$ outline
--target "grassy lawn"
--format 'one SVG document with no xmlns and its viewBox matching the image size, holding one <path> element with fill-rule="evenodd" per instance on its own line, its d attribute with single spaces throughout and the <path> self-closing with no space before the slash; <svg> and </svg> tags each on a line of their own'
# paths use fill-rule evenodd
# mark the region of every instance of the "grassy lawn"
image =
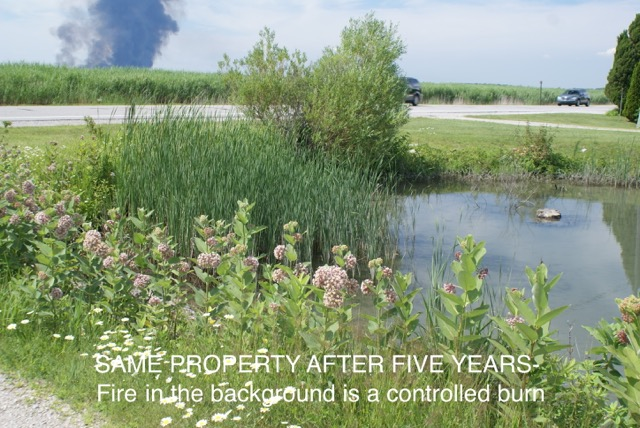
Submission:
<svg viewBox="0 0 640 428">
<path fill-rule="evenodd" d="M 490 151 L 505 149 L 509 150 L 518 146 L 525 131 L 524 127 L 505 124 L 459 120 L 426 118 L 414 118 L 402 129 L 408 133 L 410 144 L 415 147 L 427 145 L 433 148 L 449 151 L 476 149 Z M 550 127 L 554 150 L 568 156 L 580 155 L 587 153 L 604 161 L 621 153 L 640 156 L 640 132 L 636 133 L 580 129 L 567 129 Z M 62 145 L 71 145 L 79 143 L 84 138 L 91 138 L 88 126 L 55 126 L 53 127 L 11 127 L 0 135 L 0 140 L 11 145 L 37 147 L 43 147 L 52 141 Z M 636 129 L 634 125 L 619 117 L 576 114 L 546 114 L 542 115 L 521 115 L 477 116 L 509 120 L 529 120 L 537 122 L 543 122 L 624 129 Z M 101 126 L 106 131 L 117 131 L 121 125 Z"/>
<path fill-rule="evenodd" d="M 636 129 L 636 125 L 630 122 L 623 117 L 619 116 L 612 116 L 588 114 L 572 113 L 565 114 L 561 113 L 552 113 L 550 114 L 527 114 L 495 115 L 475 115 L 469 117 L 502 120 L 511 120 L 560 124 L 585 126 L 592 127 L 620 129 Z"/>
<path fill-rule="evenodd" d="M 5 130 L 0 129 L 0 141 L 10 145 L 23 146 L 28 146 L 36 148 L 41 148 L 52 142 L 55 142 L 60 145 L 70 145 L 75 144 L 81 141 L 85 138 L 91 138 L 90 132 L 87 126 L 82 125 L 78 126 L 47 126 L 25 127 L 11 127 Z M 106 125 L 100 127 L 107 131 L 116 131 L 121 125 Z"/>
<path fill-rule="evenodd" d="M 451 151 L 472 148 L 493 151 L 497 149 L 509 149 L 514 148 L 520 144 L 520 139 L 524 131 L 524 127 L 504 124 L 459 120 L 424 118 L 411 119 L 404 129 L 409 135 L 411 144 L 415 146 L 429 145 L 434 148 Z M 566 155 L 593 153 L 599 158 L 606 159 L 612 155 L 621 151 L 630 152 L 640 155 L 640 134 L 622 132 L 574 129 L 551 128 L 554 150 Z M 519 119 L 531 118 L 548 115 L 537 115 L 523 116 L 517 115 Z M 592 119 L 599 123 L 599 119 L 616 119 L 603 116 Z M 565 116 L 582 116 L 584 115 L 554 115 L 561 119 Z"/>
</svg>

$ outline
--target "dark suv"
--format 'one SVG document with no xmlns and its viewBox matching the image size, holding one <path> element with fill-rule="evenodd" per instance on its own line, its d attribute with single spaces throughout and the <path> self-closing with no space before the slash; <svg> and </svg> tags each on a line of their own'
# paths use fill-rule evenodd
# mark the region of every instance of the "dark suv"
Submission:
<svg viewBox="0 0 640 428">
<path fill-rule="evenodd" d="M 565 105 L 572 105 L 579 106 L 583 104 L 588 107 L 591 100 L 589 95 L 586 90 L 582 89 L 567 89 L 564 93 L 557 97 L 557 102 L 558 106 Z"/>
<path fill-rule="evenodd" d="M 407 88 L 407 92 L 405 98 L 405 103 L 410 103 L 414 106 L 416 106 L 420 103 L 421 99 L 421 88 L 420 84 L 418 80 L 414 78 L 406 77 Z"/>
</svg>

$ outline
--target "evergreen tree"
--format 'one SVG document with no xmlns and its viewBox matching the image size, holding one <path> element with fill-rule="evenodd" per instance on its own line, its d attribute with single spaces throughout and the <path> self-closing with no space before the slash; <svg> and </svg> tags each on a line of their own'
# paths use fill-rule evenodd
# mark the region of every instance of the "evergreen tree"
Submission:
<svg viewBox="0 0 640 428">
<path fill-rule="evenodd" d="M 633 73 L 631 79 L 629 90 L 626 97 L 626 101 L 624 105 L 623 114 L 628 120 L 635 122 L 638 120 L 638 111 L 640 108 L 640 62 L 638 62 L 634 68 Z"/>
<path fill-rule="evenodd" d="M 636 14 L 636 17 L 627 30 L 623 31 L 618 38 L 613 65 L 609 73 L 605 90 L 605 94 L 609 100 L 620 107 L 624 106 L 627 93 L 629 89 L 634 68 L 640 60 L 640 14 Z"/>
</svg>

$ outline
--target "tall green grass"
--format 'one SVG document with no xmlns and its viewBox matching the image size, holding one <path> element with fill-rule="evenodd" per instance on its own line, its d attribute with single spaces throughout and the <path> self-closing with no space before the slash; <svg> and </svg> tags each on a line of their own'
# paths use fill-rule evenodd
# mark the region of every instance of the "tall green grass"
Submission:
<svg viewBox="0 0 640 428">
<path fill-rule="evenodd" d="M 390 233 L 395 202 L 391 190 L 379 185 L 375 173 L 332 161 L 322 155 L 297 150 L 294 144 L 274 131 L 248 121 L 208 120 L 190 109 L 168 109 L 149 121 L 133 120 L 125 125 L 121 145 L 121 158 L 116 170 L 118 199 L 121 207 L 131 212 L 140 207 L 154 210 L 156 219 L 168 225 L 169 233 L 176 236 L 183 251 L 188 250 L 193 218 L 203 214 L 215 219 L 229 219 L 237 207 L 236 201 L 246 199 L 257 204 L 252 215 L 253 223 L 269 227 L 259 235 L 257 243 L 260 250 L 268 252 L 280 242 L 283 224 L 295 220 L 309 231 L 303 243 L 306 256 L 328 255 L 332 245 L 346 244 L 363 256 L 383 255 L 383 250 L 393 248 L 394 239 Z"/>
<path fill-rule="evenodd" d="M 539 87 L 516 86 L 508 85 L 452 83 L 437 83 L 421 82 L 423 103 L 432 104 L 451 104 L 455 103 L 466 104 L 527 104 L 531 105 L 544 104 L 555 104 L 557 96 L 563 92 L 565 88 L 543 88 L 541 95 Z M 611 103 L 604 94 L 604 89 L 588 89 L 593 104 L 606 104 Z"/>
<path fill-rule="evenodd" d="M 170 71 L 139 68 L 121 68 L 117 67 L 93 69 L 23 63 L 0 63 L 0 104 L 5 105 L 96 104 L 144 104 L 189 103 L 197 102 L 208 103 L 225 101 L 228 96 L 220 75 L 215 73 L 203 73 Z"/>
<path fill-rule="evenodd" d="M 229 89 L 225 86 L 222 74 L 118 67 L 93 69 L 25 63 L 0 63 L 0 105 L 94 104 L 112 104 L 215 103 L 226 102 L 230 99 Z M 423 102 L 431 104 L 449 104 L 454 103 L 477 104 L 540 104 L 540 87 L 485 84 L 443 83 L 422 82 Z M 556 98 L 565 88 L 542 88 L 542 104 L 555 104 Z M 604 104 L 609 103 L 602 89 L 589 89 L 593 104 Z"/>
</svg>

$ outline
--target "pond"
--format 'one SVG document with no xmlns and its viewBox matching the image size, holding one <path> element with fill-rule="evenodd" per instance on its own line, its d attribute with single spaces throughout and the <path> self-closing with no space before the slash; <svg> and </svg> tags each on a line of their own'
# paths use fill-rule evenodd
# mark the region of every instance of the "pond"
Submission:
<svg viewBox="0 0 640 428">
<path fill-rule="evenodd" d="M 506 287 L 525 288 L 530 297 L 530 287 L 524 271 L 526 265 L 534 269 L 542 261 L 548 266 L 550 278 L 561 272 L 562 277 L 550 295 L 550 307 L 570 306 L 553 325 L 561 342 L 574 344 L 573 356 L 583 358 L 586 351 L 596 344 L 582 325 L 595 326 L 602 317 L 610 321 L 619 314 L 615 300 L 637 292 L 640 285 L 640 191 L 636 189 L 620 189 L 605 187 L 585 187 L 531 182 L 502 184 L 461 184 L 429 186 L 403 194 L 405 224 L 400 232 L 401 270 L 414 273 L 416 283 L 423 287 L 432 287 L 432 275 L 437 283 L 443 280 L 455 282 L 449 268 L 443 276 L 437 274 L 437 266 L 450 265 L 457 236 L 473 235 L 476 241 L 485 241 L 487 252 L 482 264 L 490 270 L 486 285 L 501 294 Z M 563 215 L 559 221 L 542 222 L 535 217 L 538 208 L 555 208 Z"/>
</svg>

